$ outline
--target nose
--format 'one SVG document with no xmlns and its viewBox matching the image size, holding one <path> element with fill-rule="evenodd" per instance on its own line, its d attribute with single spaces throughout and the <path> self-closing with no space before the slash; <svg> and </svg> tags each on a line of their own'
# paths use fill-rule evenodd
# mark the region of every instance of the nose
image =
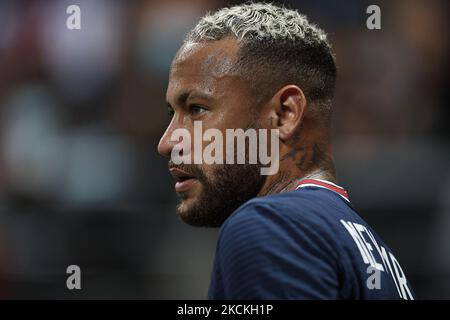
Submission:
<svg viewBox="0 0 450 320">
<path fill-rule="evenodd" d="M 174 129 L 173 126 L 173 120 L 169 125 L 164 133 L 161 138 L 158 144 L 158 153 L 166 157 L 170 157 L 173 148 L 175 143 L 171 140 L 171 136 Z"/>
</svg>

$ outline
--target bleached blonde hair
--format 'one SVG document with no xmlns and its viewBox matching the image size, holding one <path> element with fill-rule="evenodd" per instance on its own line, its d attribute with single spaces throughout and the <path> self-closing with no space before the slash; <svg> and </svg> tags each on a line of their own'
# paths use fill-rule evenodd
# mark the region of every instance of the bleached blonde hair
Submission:
<svg viewBox="0 0 450 320">
<path fill-rule="evenodd" d="M 275 39 L 284 38 L 294 39 L 298 38 L 310 42 L 318 42 L 327 41 L 327 37 L 324 31 L 308 21 L 307 17 L 301 14 L 297 11 L 274 5 L 270 3 L 249 3 L 222 9 L 213 13 L 209 13 L 202 18 L 188 35 L 187 41 L 214 40 L 218 40 L 231 35 L 241 40 L 248 38 L 253 38 L 264 39 L 271 38 Z"/>
<path fill-rule="evenodd" d="M 330 111 L 330 105 L 334 92 L 336 73 L 335 58 L 325 32 L 314 24 L 310 23 L 305 15 L 301 15 L 298 11 L 268 3 L 248 3 L 220 9 L 215 12 L 206 14 L 186 36 L 185 43 L 194 42 L 216 41 L 229 37 L 234 37 L 241 43 L 240 56 L 236 66 L 244 76 L 252 82 L 252 88 L 269 96 L 275 90 L 281 86 L 290 83 L 295 83 L 302 87 L 308 99 L 324 101 L 325 110 Z"/>
</svg>

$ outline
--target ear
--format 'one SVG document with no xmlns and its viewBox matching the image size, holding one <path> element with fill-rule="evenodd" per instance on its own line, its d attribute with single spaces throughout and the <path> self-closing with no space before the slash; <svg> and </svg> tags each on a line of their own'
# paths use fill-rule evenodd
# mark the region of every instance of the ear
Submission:
<svg viewBox="0 0 450 320">
<path fill-rule="evenodd" d="M 270 112 L 270 117 L 274 117 L 276 121 L 272 122 L 273 128 L 279 129 L 279 136 L 282 141 L 286 141 L 292 138 L 295 133 L 300 127 L 303 121 L 307 106 L 307 102 L 303 92 L 297 85 L 287 85 L 282 88 L 272 97 L 270 105 L 272 106 L 272 110 Z"/>
</svg>

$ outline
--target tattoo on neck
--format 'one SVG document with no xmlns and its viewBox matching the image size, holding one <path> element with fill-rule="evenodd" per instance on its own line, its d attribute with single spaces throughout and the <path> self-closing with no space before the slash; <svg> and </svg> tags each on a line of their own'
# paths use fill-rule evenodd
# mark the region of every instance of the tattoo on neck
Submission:
<svg viewBox="0 0 450 320">
<path fill-rule="evenodd" d="M 292 182 L 292 180 L 287 172 L 282 171 L 275 179 L 267 188 L 267 189 L 261 196 L 277 193 L 279 193 L 285 190 Z"/>
<path fill-rule="evenodd" d="M 308 168 L 305 168 L 305 164 L 306 154 L 305 149 L 304 147 L 300 147 L 298 148 L 290 151 L 283 156 L 280 160 L 280 161 L 284 161 L 287 159 L 289 159 L 293 161 L 298 169 L 301 171 L 304 171 Z"/>
<path fill-rule="evenodd" d="M 295 149 L 290 151 L 281 157 L 280 161 L 291 160 L 300 171 L 301 172 L 306 174 L 304 177 L 314 178 L 312 177 L 320 178 L 331 181 L 336 181 L 336 175 L 334 163 L 331 157 L 325 152 L 321 150 L 318 143 L 314 143 L 311 147 L 298 147 Z"/>
</svg>

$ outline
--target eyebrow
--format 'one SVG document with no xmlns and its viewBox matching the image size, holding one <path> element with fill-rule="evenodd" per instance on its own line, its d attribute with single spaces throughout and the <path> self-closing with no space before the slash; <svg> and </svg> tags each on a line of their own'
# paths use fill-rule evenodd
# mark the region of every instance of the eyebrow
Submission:
<svg viewBox="0 0 450 320">
<path fill-rule="evenodd" d="M 198 90 L 190 90 L 192 91 L 185 92 L 180 94 L 176 99 L 176 103 L 179 105 L 185 105 L 188 100 L 191 99 L 197 98 L 199 99 L 208 100 L 212 99 L 212 95 L 197 91 Z M 170 107 L 170 104 L 167 100 L 167 102 Z"/>
</svg>

